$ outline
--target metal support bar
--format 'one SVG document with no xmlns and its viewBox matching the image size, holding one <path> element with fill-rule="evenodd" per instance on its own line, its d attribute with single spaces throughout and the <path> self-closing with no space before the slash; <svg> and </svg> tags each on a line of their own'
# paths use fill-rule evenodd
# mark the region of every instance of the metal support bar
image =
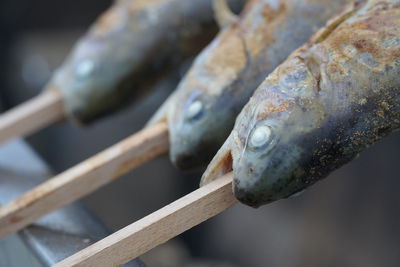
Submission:
<svg viewBox="0 0 400 267">
<path fill-rule="evenodd" d="M 25 259 L 31 261 L 37 259 L 37 263 L 31 262 L 25 262 L 30 266 L 50 266 L 73 254 L 103 238 L 110 234 L 109 230 L 85 208 L 81 204 L 77 203 L 50 214 L 31 226 L 25 229 L 15 236 L 0 241 L 0 266 L 7 264 L 7 266 L 21 266 L 21 260 Z M 20 140 L 17 140 L 11 143 L 3 145 L 0 149 L 0 204 L 4 204 L 9 202 L 29 189 L 41 183 L 51 176 L 50 172 L 48 168 L 29 147 L 26 143 Z M 141 261 L 137 259 L 124 266 L 140 267 L 146 266 Z M 33 255 L 20 255 L 24 247 L 31 251 Z M 12 249 L 17 246 L 18 248 Z"/>
</svg>

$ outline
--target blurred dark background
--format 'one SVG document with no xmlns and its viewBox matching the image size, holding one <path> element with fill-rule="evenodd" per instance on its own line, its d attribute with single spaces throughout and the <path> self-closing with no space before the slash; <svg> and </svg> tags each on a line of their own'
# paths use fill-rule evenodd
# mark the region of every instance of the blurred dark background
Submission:
<svg viewBox="0 0 400 267">
<path fill-rule="evenodd" d="M 357 160 L 332 174 L 329 178 L 314 186 L 301 196 L 272 204 L 256 210 L 239 205 L 145 255 L 143 259 L 149 266 L 162 267 L 167 266 L 219 266 L 399 266 L 400 260 L 400 175 L 398 169 L 399 159 L 400 135 L 394 134 L 361 154 Z M 96 17 L 110 5 L 111 0 L 61 1 L 39 0 L 34 1 L 2 0 L 0 6 L 0 95 L 2 106 L 10 108 L 38 94 L 55 69 L 59 66 L 79 36 L 83 34 Z M 201 172 L 183 173 L 174 169 L 166 157 L 145 165 L 89 196 L 83 200 L 108 226 L 115 230 L 119 229 L 184 195 L 197 187 Z M 59 123 L 28 138 L 28 141 L 53 169 L 57 174 L 128 136 L 140 129 L 175 86 L 176 79 L 172 78 L 154 91 L 151 95 L 128 109 L 87 128 L 82 128 L 69 122 Z"/>
</svg>

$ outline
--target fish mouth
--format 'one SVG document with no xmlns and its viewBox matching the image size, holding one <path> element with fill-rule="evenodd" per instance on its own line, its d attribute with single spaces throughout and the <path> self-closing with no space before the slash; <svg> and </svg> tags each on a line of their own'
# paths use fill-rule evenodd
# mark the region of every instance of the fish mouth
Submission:
<svg viewBox="0 0 400 267">
<path fill-rule="evenodd" d="M 216 154 L 223 143 L 226 137 L 219 135 L 212 135 L 204 133 L 200 127 L 196 126 L 194 127 L 185 127 L 180 129 L 171 127 L 170 144 L 170 157 L 171 161 L 178 169 L 185 170 L 193 170 L 204 169 L 210 162 Z"/>
<path fill-rule="evenodd" d="M 235 197 L 242 203 L 253 208 L 258 208 L 263 204 L 260 204 L 256 196 L 250 192 L 245 189 L 238 186 L 237 181 L 234 181 L 233 185 L 233 189 Z"/>
<path fill-rule="evenodd" d="M 195 154 L 188 153 L 190 154 L 182 153 L 175 153 L 173 149 L 171 149 L 170 152 L 170 159 L 174 166 L 179 169 L 182 170 L 192 170 L 201 169 L 204 165 L 204 163 L 208 157 L 203 155 L 199 155 L 203 153 Z"/>
<path fill-rule="evenodd" d="M 170 157 L 171 161 L 178 169 L 185 170 L 194 170 L 204 168 L 210 161 L 217 151 L 213 148 L 218 146 L 206 142 L 198 143 L 199 144 L 194 143 L 190 140 L 182 141 L 185 138 L 171 138 L 170 143 Z M 190 143 L 191 141 L 191 145 L 185 145 L 185 143 Z"/>
<path fill-rule="evenodd" d="M 232 152 L 230 148 L 227 148 L 226 143 L 225 143 L 223 147 L 220 149 L 211 162 L 208 166 L 206 170 L 201 179 L 200 186 L 203 186 L 215 180 L 220 177 L 233 171 L 233 161 Z"/>
<path fill-rule="evenodd" d="M 207 168 L 201 179 L 200 186 L 203 186 L 229 173 L 233 173 L 233 178 L 232 189 L 235 196 L 240 202 L 251 207 L 256 208 L 261 206 L 256 195 L 251 192 L 240 186 L 235 176 L 233 169 L 233 154 L 231 149 L 224 149 L 222 148 L 217 154 L 211 162 Z"/>
</svg>

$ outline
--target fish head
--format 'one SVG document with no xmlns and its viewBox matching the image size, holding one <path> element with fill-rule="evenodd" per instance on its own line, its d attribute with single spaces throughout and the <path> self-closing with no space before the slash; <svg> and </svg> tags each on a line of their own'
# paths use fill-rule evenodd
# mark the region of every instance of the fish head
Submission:
<svg viewBox="0 0 400 267">
<path fill-rule="evenodd" d="M 304 179 L 307 175 L 304 164 L 310 161 L 314 155 L 312 151 L 308 151 L 302 142 L 305 136 L 319 127 L 325 116 L 324 110 L 319 101 L 317 95 L 318 82 L 315 78 L 315 74 L 299 59 L 292 59 L 285 66 L 277 69 L 262 83 L 238 117 L 233 131 L 213 160 L 206 171 L 202 179 L 202 185 L 233 169 L 234 177 L 233 189 L 236 197 L 243 203 L 253 207 L 257 207 L 279 199 L 288 197 L 303 190 L 306 185 Z"/>
<path fill-rule="evenodd" d="M 191 169 L 205 166 L 210 161 L 229 134 L 233 127 L 236 116 L 247 101 L 251 93 L 242 93 L 246 90 L 237 90 L 241 74 L 248 64 L 244 46 L 235 26 L 222 31 L 218 37 L 198 56 L 188 73 L 177 88 L 179 92 L 168 115 L 170 135 L 170 157 L 173 163 L 180 169 Z"/>
<path fill-rule="evenodd" d="M 119 53 L 109 53 L 109 48 L 112 44 L 110 40 L 102 42 L 96 42 L 88 37 L 79 41 L 74 50 L 63 65 L 57 72 L 53 82 L 61 89 L 66 109 L 71 118 L 83 124 L 89 123 L 124 104 L 129 103 L 127 88 L 134 88 L 123 79 L 121 79 L 121 73 L 127 72 L 127 68 L 122 68 L 121 65 L 124 65 Z"/>
<path fill-rule="evenodd" d="M 202 167 L 210 161 L 229 134 L 229 131 L 233 128 L 234 118 L 231 119 L 231 114 L 229 109 L 222 103 L 221 98 L 209 95 L 206 91 L 198 89 L 194 89 L 174 103 L 176 106 L 172 108 L 171 116 L 169 117 L 170 143 L 170 158 L 174 165 L 181 169 L 190 169 Z M 231 103 L 226 105 L 233 105 Z"/>
</svg>

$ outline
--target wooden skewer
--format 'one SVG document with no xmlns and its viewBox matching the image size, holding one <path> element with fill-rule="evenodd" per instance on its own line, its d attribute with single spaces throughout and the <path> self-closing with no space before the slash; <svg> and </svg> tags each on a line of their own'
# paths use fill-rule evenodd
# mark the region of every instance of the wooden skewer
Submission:
<svg viewBox="0 0 400 267">
<path fill-rule="evenodd" d="M 131 170 L 167 152 L 169 148 L 167 124 L 164 121 L 144 129 L 113 146 L 57 176 L 31 190 L 16 200 L 4 206 L 0 207 L 0 238 L 13 233 L 25 227 L 44 215 L 68 204 L 92 192 Z"/>
<path fill-rule="evenodd" d="M 165 242 L 229 208 L 237 202 L 232 193 L 232 174 L 230 173 L 203 187 L 189 194 L 167 206 L 111 235 L 55 265 L 55 267 L 86 266 L 117 266 L 125 263 L 139 256 L 153 248 Z"/>
<path fill-rule="evenodd" d="M 0 144 L 14 137 L 24 137 L 38 130 L 64 118 L 65 116 L 61 94 L 56 90 L 47 90 L 36 97 L 28 101 L 23 104 L 12 109 L 0 117 Z"/>
</svg>

